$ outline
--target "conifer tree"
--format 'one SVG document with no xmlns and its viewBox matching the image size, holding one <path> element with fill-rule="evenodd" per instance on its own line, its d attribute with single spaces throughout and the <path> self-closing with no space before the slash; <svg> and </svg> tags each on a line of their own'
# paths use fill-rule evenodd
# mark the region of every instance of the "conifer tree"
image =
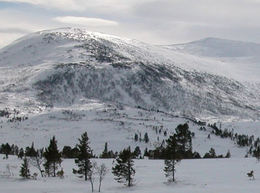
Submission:
<svg viewBox="0 0 260 193">
<path fill-rule="evenodd" d="M 109 157 L 108 150 L 108 145 L 106 141 L 105 145 L 104 150 L 101 155 L 100 157 L 103 158 L 108 158 Z"/>
<path fill-rule="evenodd" d="M 50 141 L 48 148 L 46 148 L 44 153 L 43 154 L 45 159 L 46 159 L 44 164 L 45 170 L 49 177 L 51 174 L 51 176 L 56 177 L 56 172 L 58 168 L 62 161 L 61 156 L 61 154 L 58 149 L 57 144 L 57 139 L 56 141 L 55 136 L 53 136 L 53 137 Z"/>
<path fill-rule="evenodd" d="M 149 142 L 149 138 L 147 133 L 145 133 L 144 138 L 145 143 L 148 143 Z"/>
<path fill-rule="evenodd" d="M 19 151 L 18 156 L 18 158 L 22 159 L 24 156 L 24 151 L 22 147 Z"/>
<path fill-rule="evenodd" d="M 178 147 L 177 146 L 176 136 L 175 135 L 171 135 L 166 141 L 167 145 L 166 146 L 166 152 L 165 167 L 164 169 L 165 175 L 170 181 L 174 182 L 175 180 L 175 168 L 176 164 L 180 157 L 177 151 Z"/>
<path fill-rule="evenodd" d="M 253 152 L 253 156 L 256 157 L 257 160 L 260 161 L 260 147 L 258 146 Z"/>
<path fill-rule="evenodd" d="M 84 177 L 86 181 L 87 179 L 88 181 L 88 174 L 91 169 L 92 165 L 90 159 L 92 156 L 92 151 L 89 145 L 89 139 L 87 133 L 88 132 L 86 132 L 82 134 L 80 139 L 77 140 L 79 140 L 79 144 L 77 144 L 77 149 L 78 147 L 79 152 L 76 159 L 75 160 L 76 165 L 77 163 L 78 169 L 73 169 L 73 173 L 75 174 L 79 174 L 80 176 L 78 177 Z"/>
<path fill-rule="evenodd" d="M 192 134 L 189 130 L 189 127 L 187 123 L 184 124 L 182 125 L 183 124 L 178 125 L 176 129 L 175 128 L 176 133 L 175 135 L 176 141 L 178 148 L 177 150 L 179 154 L 180 155 L 184 158 L 186 158 L 190 155 L 187 155 L 192 153 Z"/>
<path fill-rule="evenodd" d="M 26 179 L 29 179 L 30 177 L 30 173 L 28 161 L 26 157 L 23 159 L 23 162 L 21 166 L 20 172 L 20 176 Z"/>
<path fill-rule="evenodd" d="M 133 185 L 133 177 L 135 174 L 135 169 L 132 167 L 134 166 L 133 155 L 131 152 L 131 150 L 129 146 L 127 149 L 125 149 L 119 153 L 119 155 L 116 159 L 116 163 L 114 167 L 112 169 L 112 173 L 114 174 L 115 178 L 116 181 L 120 183 L 124 183 L 129 187 Z"/>
<path fill-rule="evenodd" d="M 34 143 L 32 143 L 31 147 L 27 147 L 25 151 L 25 156 L 29 157 L 33 157 L 37 156 L 37 152 L 34 147 Z"/>
<path fill-rule="evenodd" d="M 1 148 L 4 154 L 5 154 L 5 158 L 8 159 L 8 155 L 11 153 L 11 149 L 12 150 L 10 145 L 8 144 L 10 143 L 5 143 L 7 144 L 2 144 L 2 148 Z"/>
<path fill-rule="evenodd" d="M 138 140 L 138 135 L 139 134 L 135 133 L 134 138 L 135 142 L 139 141 Z"/>
</svg>

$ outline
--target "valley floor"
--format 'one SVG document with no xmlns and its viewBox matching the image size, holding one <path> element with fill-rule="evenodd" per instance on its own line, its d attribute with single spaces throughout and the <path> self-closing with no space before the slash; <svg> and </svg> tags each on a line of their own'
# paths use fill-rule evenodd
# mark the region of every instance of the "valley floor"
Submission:
<svg viewBox="0 0 260 193">
<path fill-rule="evenodd" d="M 260 179 L 260 164 L 253 158 L 232 158 L 228 159 L 212 159 L 190 160 L 183 160 L 177 165 L 176 178 L 176 183 L 168 183 L 164 175 L 163 170 L 164 165 L 162 160 L 135 160 L 135 167 L 136 171 L 135 180 L 135 184 L 133 187 L 129 188 L 117 183 L 113 178 L 111 170 L 113 160 L 111 159 L 104 160 L 100 159 L 95 160 L 98 164 L 105 163 L 110 170 L 103 182 L 101 192 L 108 193 L 122 193 L 126 192 L 145 193 L 215 193 L 219 192 L 224 193 L 243 193 L 247 192 L 252 193 L 259 193 L 260 189 L 259 185 Z M 67 159 L 62 162 L 62 166 L 65 172 L 65 176 L 64 179 L 54 178 L 39 178 L 36 180 L 24 180 L 19 177 L 19 173 L 21 161 L 12 155 L 8 160 L 3 160 L 1 154 L 0 161 L 0 192 L 3 193 L 86 193 L 91 192 L 91 188 L 90 183 L 76 177 L 72 172 L 72 168 L 75 167 L 74 160 Z M 255 175 L 255 180 L 251 180 L 247 177 L 246 173 L 254 169 Z M 8 177 L 4 175 L 7 166 L 8 164 L 12 174 L 13 175 Z M 95 192 L 98 192 L 98 179 L 95 183 Z M 36 172 L 36 170 L 31 166 L 31 173 Z"/>
</svg>

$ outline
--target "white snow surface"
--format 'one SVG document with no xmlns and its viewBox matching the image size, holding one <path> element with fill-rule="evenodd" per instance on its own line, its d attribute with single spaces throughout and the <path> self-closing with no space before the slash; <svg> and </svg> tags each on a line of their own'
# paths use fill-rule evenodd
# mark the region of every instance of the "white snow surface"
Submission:
<svg viewBox="0 0 260 193">
<path fill-rule="evenodd" d="M 168 183 L 164 175 L 163 170 L 164 165 L 162 160 L 135 160 L 135 166 L 136 171 L 135 178 L 135 185 L 129 188 L 117 183 L 111 173 L 112 163 L 112 159 L 104 160 L 100 159 L 96 160 L 98 164 L 104 163 L 110 169 L 109 172 L 103 181 L 101 192 L 108 193 L 120 193 L 124 192 L 147 193 L 156 193 L 160 192 L 167 193 L 206 193 L 210 192 L 233 193 L 242 193 L 246 192 L 255 193 L 259 192 L 259 185 L 260 175 L 258 172 L 260 169 L 260 165 L 254 158 L 238 158 L 234 159 L 215 159 L 193 160 L 183 160 L 177 164 L 176 177 L 176 183 Z M 21 161 L 14 157 L 11 157 L 7 160 L 2 160 L 0 163 L 0 168 L 1 174 L 6 171 L 6 167 L 8 164 L 13 176 L 7 177 L 2 176 L 0 179 L 0 192 L 7 193 L 81 193 L 92 192 L 90 183 L 78 178 L 72 174 L 72 168 L 75 168 L 74 160 L 67 159 L 62 162 L 62 166 L 65 172 L 64 175 L 65 175 L 64 179 L 54 178 L 42 178 L 40 177 L 36 180 L 24 180 L 19 177 L 19 172 Z M 252 170 L 255 170 L 255 180 L 250 180 L 246 174 Z M 98 192 L 98 183 L 96 179 L 94 186 L 95 192 Z M 31 172 L 38 172 L 32 167 L 30 167 Z"/>
</svg>

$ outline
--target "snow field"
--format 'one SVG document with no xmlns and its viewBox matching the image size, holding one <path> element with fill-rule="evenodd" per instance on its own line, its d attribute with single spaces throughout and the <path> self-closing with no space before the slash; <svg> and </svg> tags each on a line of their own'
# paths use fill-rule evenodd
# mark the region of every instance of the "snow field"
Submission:
<svg viewBox="0 0 260 193">
<path fill-rule="evenodd" d="M 94 160 L 99 164 L 104 163 L 110 169 L 102 184 L 101 192 L 108 193 L 121 193 L 125 192 L 146 193 L 156 193 L 160 192 L 167 193 L 206 193 L 210 192 L 233 193 L 243 193 L 247 192 L 254 193 L 259 193 L 260 189 L 259 185 L 260 177 L 260 164 L 254 158 L 232 158 L 228 159 L 212 159 L 190 160 L 183 160 L 177 164 L 176 181 L 175 183 L 168 183 L 164 175 L 163 170 L 164 165 L 162 160 L 135 160 L 135 167 L 136 171 L 135 180 L 135 185 L 129 188 L 115 181 L 111 173 L 112 159 L 98 159 Z M 70 159 L 63 160 L 62 165 L 65 172 L 65 179 L 53 178 L 42 178 L 40 177 L 36 180 L 24 180 L 19 177 L 19 172 L 21 161 L 11 155 L 8 160 L 0 160 L 0 167 L 2 173 L 5 169 L 8 163 L 14 176 L 8 177 L 10 178 L 0 176 L 0 192 L 7 193 L 86 193 L 91 192 L 91 188 L 90 183 L 76 177 L 72 172 L 72 168 L 75 167 L 74 160 Z M 246 173 L 254 169 L 255 175 L 255 180 L 251 180 L 247 177 Z M 98 186 L 98 180 L 94 184 L 96 193 L 97 192 Z M 36 171 L 33 167 L 29 167 L 32 171 Z"/>
</svg>

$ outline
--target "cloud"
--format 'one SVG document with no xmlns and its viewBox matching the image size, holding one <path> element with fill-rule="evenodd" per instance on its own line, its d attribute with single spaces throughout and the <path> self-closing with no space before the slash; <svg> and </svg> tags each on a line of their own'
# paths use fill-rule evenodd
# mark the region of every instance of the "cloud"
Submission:
<svg viewBox="0 0 260 193">
<path fill-rule="evenodd" d="M 78 27 L 82 26 L 86 27 L 91 31 L 96 31 L 126 37 L 137 39 L 150 43 L 159 44 L 164 44 L 181 43 L 207 37 L 216 37 L 249 41 L 260 42 L 260 37 L 258 33 L 260 29 L 259 16 L 260 18 L 260 0 L 220 0 L 216 1 L 206 0 L 112 0 L 0 0 L 0 8 L 3 1 L 7 2 L 4 7 L 0 9 L 0 18 L 6 18 L 0 21 L 0 32 L 7 34 L 10 30 L 10 33 L 32 31 L 36 31 L 46 29 L 73 26 Z M 1 14 L 7 7 L 6 14 Z M 10 7 L 7 6 L 10 2 Z"/>
<path fill-rule="evenodd" d="M 100 12 L 104 13 L 105 12 L 109 13 L 118 12 L 124 12 L 134 5 L 138 4 L 139 0 L 129 0 L 125 1 L 119 0 L 1 0 L 2 2 L 19 3 L 26 3 L 44 7 L 47 8 L 53 8 L 61 10 L 70 11 L 83 11 L 96 9 L 94 10 Z M 150 1 L 152 0 L 142 0 L 142 2 Z"/>
<path fill-rule="evenodd" d="M 70 16 L 65 16 L 63 17 L 58 17 L 54 18 L 54 20 L 62 23 L 77 25 L 82 26 L 90 26 L 94 27 L 103 26 L 116 26 L 119 24 L 115 21 L 108 20 L 97 18 L 80 17 Z"/>
<path fill-rule="evenodd" d="M 25 29 L 21 28 L 17 28 L 13 27 L 14 28 L 0 28 L 0 33 L 15 34 L 24 34 L 29 33 L 32 31 Z"/>
</svg>

